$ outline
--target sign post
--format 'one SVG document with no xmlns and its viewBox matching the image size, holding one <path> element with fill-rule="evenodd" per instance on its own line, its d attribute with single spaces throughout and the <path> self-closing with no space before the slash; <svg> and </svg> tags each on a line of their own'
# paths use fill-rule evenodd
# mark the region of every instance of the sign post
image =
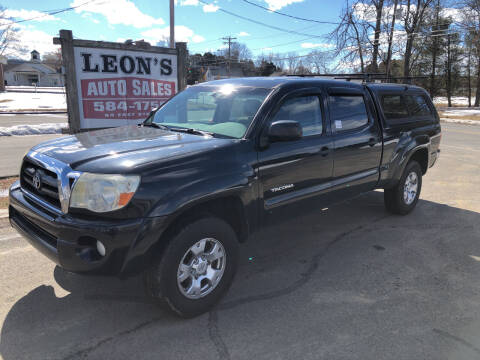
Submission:
<svg viewBox="0 0 480 360">
<path fill-rule="evenodd" d="M 61 29 L 59 38 L 54 38 L 54 43 L 62 45 L 62 55 L 65 72 L 65 81 L 70 132 L 74 133 L 90 129 L 111 127 L 141 123 L 149 114 L 152 109 L 158 107 L 186 86 L 185 69 L 187 52 L 185 43 L 177 43 L 175 49 L 152 46 L 145 42 L 139 42 L 135 44 L 82 40 L 73 39 L 72 31 Z"/>
</svg>

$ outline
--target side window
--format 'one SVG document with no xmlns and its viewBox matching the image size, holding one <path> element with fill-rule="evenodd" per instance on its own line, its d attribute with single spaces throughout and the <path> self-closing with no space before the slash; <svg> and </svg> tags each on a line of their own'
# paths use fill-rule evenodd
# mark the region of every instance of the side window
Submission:
<svg viewBox="0 0 480 360">
<path fill-rule="evenodd" d="M 407 108 L 403 100 L 402 95 L 382 95 L 382 106 L 385 117 L 388 120 L 392 120 L 406 118 L 410 115 L 409 114 Z"/>
<path fill-rule="evenodd" d="M 428 105 L 424 96 L 420 95 L 407 95 L 405 97 L 408 109 L 412 117 L 433 117 L 433 115 Z"/>
<path fill-rule="evenodd" d="M 319 97 L 315 96 L 306 96 L 302 97 L 298 97 L 289 99 L 283 103 L 271 122 L 282 120 L 295 120 L 302 126 L 303 136 L 316 135 L 321 134 L 323 131 L 322 117 L 320 101 Z"/>
<path fill-rule="evenodd" d="M 338 132 L 346 131 L 356 129 L 362 127 L 367 124 L 369 120 L 365 102 L 363 96 L 357 95 L 333 95 L 329 97 L 329 102 L 330 114 L 332 122 L 332 126 L 335 131 Z"/>
</svg>

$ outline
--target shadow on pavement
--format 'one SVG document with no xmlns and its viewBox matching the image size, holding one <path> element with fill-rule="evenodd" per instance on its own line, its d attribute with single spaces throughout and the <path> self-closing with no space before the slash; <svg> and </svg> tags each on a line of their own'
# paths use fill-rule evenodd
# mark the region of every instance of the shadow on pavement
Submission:
<svg viewBox="0 0 480 360">
<path fill-rule="evenodd" d="M 441 262 L 455 262 L 457 256 L 480 255 L 478 240 L 479 213 L 421 200 L 413 213 L 405 217 L 389 215 L 383 210 L 383 194 L 375 191 L 329 209 L 293 219 L 286 219 L 276 226 L 267 228 L 241 248 L 240 268 L 232 288 L 225 299 L 207 319 L 207 315 L 191 320 L 181 320 L 153 304 L 144 294 L 141 278 L 133 278 L 123 281 L 111 278 L 82 276 L 68 273 L 57 267 L 54 272 L 55 281 L 70 294 L 63 297 L 56 296 L 53 286 L 40 285 L 16 302 L 7 315 L 1 330 L 0 353 L 5 360 L 24 359 L 103 357 L 134 358 L 140 349 L 146 356 L 156 354 L 157 358 L 167 358 L 188 353 L 190 347 L 200 340 L 210 342 L 205 350 L 196 350 L 197 355 L 228 357 L 229 351 L 222 339 L 217 318 L 223 314 L 235 317 L 250 310 L 245 307 L 262 301 L 265 308 L 273 308 L 277 299 L 302 290 L 302 297 L 296 297 L 294 311 L 305 312 L 304 316 L 309 316 L 308 307 L 313 298 L 322 301 L 321 290 L 302 286 L 309 282 L 333 281 L 355 267 L 360 257 L 369 266 L 386 266 L 381 280 L 393 285 L 398 279 L 397 268 L 401 273 L 405 259 L 409 259 L 408 267 L 424 272 L 421 256 L 432 257 L 430 266 L 433 270 Z M 472 260 L 464 266 L 465 278 L 456 281 L 471 281 L 470 272 L 477 277 L 479 263 Z M 371 284 L 369 277 L 360 277 L 350 286 L 368 289 L 383 286 Z M 441 235 L 453 232 L 461 239 L 457 247 Z M 265 320 L 259 317 L 249 325 L 261 329 Z M 441 311 L 459 312 L 458 308 L 447 303 Z M 393 255 L 387 261 L 377 259 L 390 251 Z M 290 324 L 286 321 L 284 327 L 302 327 L 302 323 Z M 207 326 L 209 331 L 202 340 L 197 339 Z M 328 311 L 343 311 L 341 303 Z M 108 351 L 115 348 L 122 355 L 114 355 Z M 91 355 L 103 350 L 107 349 L 103 355 Z M 373 318 L 365 321 L 378 322 L 382 319 Z M 229 338 L 237 336 L 229 331 Z M 444 298 L 452 297 L 449 292 Z M 141 331 L 147 329 L 149 335 Z"/>
</svg>

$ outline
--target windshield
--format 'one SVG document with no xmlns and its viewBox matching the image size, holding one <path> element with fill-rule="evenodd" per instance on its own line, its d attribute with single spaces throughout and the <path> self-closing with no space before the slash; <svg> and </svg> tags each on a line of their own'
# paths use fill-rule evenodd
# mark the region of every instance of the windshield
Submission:
<svg viewBox="0 0 480 360">
<path fill-rule="evenodd" d="M 197 86 L 191 87 L 180 93 L 169 101 L 154 114 L 146 123 L 150 124 L 152 122 L 174 128 L 180 128 L 193 129 L 234 138 L 243 138 L 256 113 L 270 91 L 270 89 L 247 87 L 236 87 L 230 84 L 218 86 Z"/>
</svg>

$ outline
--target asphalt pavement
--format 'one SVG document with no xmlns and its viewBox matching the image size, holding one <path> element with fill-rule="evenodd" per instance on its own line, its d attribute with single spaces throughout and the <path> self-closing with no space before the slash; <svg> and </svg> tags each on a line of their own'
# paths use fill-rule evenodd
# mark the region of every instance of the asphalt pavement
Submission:
<svg viewBox="0 0 480 360">
<path fill-rule="evenodd" d="M 225 299 L 211 312 L 191 320 L 182 320 L 157 307 L 144 296 L 141 277 L 123 281 L 104 277 L 88 277 L 63 272 L 9 228 L 6 218 L 0 221 L 0 354 L 3 359 L 360 359 L 480 359 L 480 158 L 480 126 L 444 124 L 440 161 L 424 178 L 421 198 L 415 211 L 406 217 L 390 215 L 384 211 L 382 192 L 376 191 L 303 217 L 291 218 L 276 227 L 269 227 L 241 247 L 240 267 L 233 285 Z"/>
<path fill-rule="evenodd" d="M 68 118 L 66 114 L 14 114 L 10 115 L 4 114 L 0 114 L 0 127 L 7 127 L 19 125 L 23 125 L 27 124 L 32 125 L 50 123 L 68 123 Z"/>
<path fill-rule="evenodd" d="M 30 148 L 39 143 L 65 135 L 59 134 L 49 134 L 47 135 L 13 136 L 0 136 L 0 177 L 11 176 L 17 176 L 21 160 L 23 156 Z M 8 127 L 27 124 L 32 125 L 51 123 L 67 123 L 68 119 L 66 114 L 24 114 L 10 115 L 0 114 L 0 127 Z"/>
<path fill-rule="evenodd" d="M 66 136 L 61 134 L 50 134 L 46 135 L 15 136 L 0 136 L 0 177 L 13 176 L 18 176 L 22 158 L 30 148 L 42 142 L 62 136 Z"/>
</svg>

